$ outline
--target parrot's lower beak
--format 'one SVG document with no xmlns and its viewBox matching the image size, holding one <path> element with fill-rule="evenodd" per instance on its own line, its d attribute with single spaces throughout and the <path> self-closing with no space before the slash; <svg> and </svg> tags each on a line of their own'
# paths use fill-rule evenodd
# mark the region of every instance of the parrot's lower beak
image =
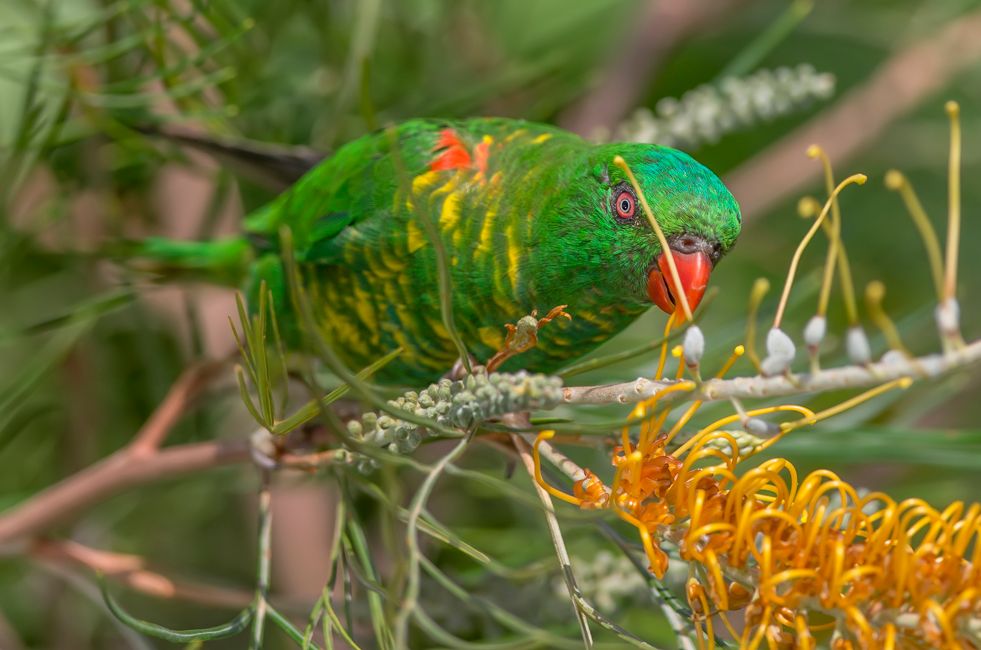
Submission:
<svg viewBox="0 0 981 650">
<path fill-rule="evenodd" d="M 704 296 L 713 266 L 712 260 L 706 252 L 698 251 L 687 253 L 669 250 L 677 269 L 682 291 L 686 297 L 689 308 L 694 311 Z M 647 285 L 648 295 L 657 306 L 666 313 L 671 314 L 682 309 L 680 303 L 675 300 L 675 286 L 666 255 L 662 253 L 656 259 L 656 265 L 648 272 Z"/>
</svg>

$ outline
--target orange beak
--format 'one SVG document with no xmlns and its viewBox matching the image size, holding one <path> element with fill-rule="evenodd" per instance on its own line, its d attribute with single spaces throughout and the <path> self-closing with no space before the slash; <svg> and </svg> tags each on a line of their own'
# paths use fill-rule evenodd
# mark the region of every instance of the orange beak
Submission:
<svg viewBox="0 0 981 650">
<path fill-rule="evenodd" d="M 678 272 L 682 291 L 686 297 L 690 310 L 694 311 L 704 295 L 713 266 L 712 261 L 706 253 L 700 251 L 685 253 L 669 250 Z M 676 290 L 666 255 L 662 253 L 656 260 L 656 265 L 648 274 L 647 288 L 649 297 L 660 309 L 669 314 L 682 310 L 681 304 L 674 299 Z"/>
</svg>

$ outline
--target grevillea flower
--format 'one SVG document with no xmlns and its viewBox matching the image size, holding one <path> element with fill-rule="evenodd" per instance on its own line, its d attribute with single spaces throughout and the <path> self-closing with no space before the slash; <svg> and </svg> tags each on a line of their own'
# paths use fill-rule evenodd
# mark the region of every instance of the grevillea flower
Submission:
<svg viewBox="0 0 981 650">
<path fill-rule="evenodd" d="M 669 433 L 616 448 L 612 458 L 614 477 L 607 486 L 592 471 L 573 485 L 573 497 L 547 485 L 551 494 L 587 509 L 606 508 L 637 528 L 653 573 L 662 578 L 670 560 L 659 544 L 665 539 L 677 547 L 679 556 L 693 567 L 686 591 L 700 639 L 714 639 L 714 615 L 744 647 L 815 647 L 815 637 L 823 630 L 833 630 L 835 647 L 894 648 L 924 644 L 943 647 L 977 647 L 977 622 L 981 617 L 981 505 L 956 502 L 940 512 L 918 498 L 897 502 L 878 492 L 863 495 L 832 472 L 821 469 L 801 478 L 790 461 L 775 458 L 737 475 L 738 463 L 776 440 L 758 441 L 746 453 L 739 451 L 751 434 L 721 430 L 732 417 L 707 426 L 673 452 L 668 452 Z M 782 434 L 823 417 L 791 405 L 766 410 L 800 411 L 802 420 L 781 425 Z M 740 633 L 730 621 L 728 612 L 741 611 L 745 622 Z M 867 392 L 863 399 L 905 382 L 900 380 Z M 536 446 L 553 435 L 547 431 L 540 435 Z"/>
</svg>

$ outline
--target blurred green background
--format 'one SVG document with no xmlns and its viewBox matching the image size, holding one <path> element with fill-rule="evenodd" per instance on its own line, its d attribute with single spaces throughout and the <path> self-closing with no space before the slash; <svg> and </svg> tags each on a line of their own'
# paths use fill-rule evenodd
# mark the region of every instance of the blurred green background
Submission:
<svg viewBox="0 0 981 650">
<path fill-rule="evenodd" d="M 800 149 L 793 166 L 802 183 L 747 172 L 774 146 L 875 86 L 847 119 L 812 133 L 829 150 L 859 133 L 870 137 L 851 151 L 833 156 L 837 175 L 866 172 L 871 182 L 843 193 L 844 233 L 860 292 L 874 278 L 887 285 L 886 305 L 915 353 L 937 351 L 932 286 L 920 241 L 897 196 L 881 183 L 886 169 L 905 170 L 943 236 L 947 202 L 947 98 L 960 101 L 964 132 L 961 304 L 966 339 L 980 331 L 981 222 L 975 216 L 981 193 L 981 51 L 952 43 L 981 42 L 981 2 L 912 0 L 739 1 L 393 0 L 255 2 L 184 0 L 0 0 L 0 493 L 0 512 L 125 445 L 190 361 L 227 354 L 234 346 L 226 318 L 234 306 L 231 292 L 209 287 L 145 287 L 103 259 L 106 242 L 154 233 L 193 238 L 232 232 L 239 217 L 274 196 L 274 190 L 208 156 L 149 140 L 131 128 L 140 124 L 178 124 L 198 132 L 328 150 L 382 125 L 417 116 L 504 115 L 554 123 L 607 137 L 640 109 L 735 74 L 807 64 L 836 80 L 832 96 L 796 102 L 781 116 L 757 119 L 713 141 L 684 147 L 734 186 L 737 199 L 749 206 L 740 242 L 712 279 L 718 294 L 702 322 L 714 365 L 742 338 L 749 288 L 756 277 L 768 278 L 777 293 L 794 247 L 807 226 L 794 207 L 802 193 L 822 194 L 819 166 Z M 775 451 L 806 468 L 826 467 L 865 487 L 934 503 L 977 498 L 981 460 L 981 405 L 977 373 L 966 372 L 889 396 L 778 444 Z M 256 473 L 243 465 L 149 486 L 114 496 L 50 533 L 99 548 L 143 556 L 159 571 L 250 591 L 254 582 Z M 428 547 L 430 556 L 473 591 L 513 607 L 533 623 L 576 637 L 568 605 L 555 591 L 548 538 L 536 511 L 481 485 L 450 476 L 435 493 L 430 509 L 466 540 L 512 567 L 542 564 L 526 581 L 491 576 L 458 553 Z M 106 614 L 89 571 L 32 559 L 17 546 L 0 551 L 0 648 L 158 647 L 124 632 Z M 322 546 L 333 520 L 329 478 L 285 475 L 275 485 L 274 592 L 302 616 L 326 579 Z M 254 428 L 230 383 L 210 393 L 168 438 L 172 444 L 246 434 Z M 127 606 L 141 616 L 175 627 L 209 626 L 228 613 L 223 610 L 125 592 Z M 431 616 L 463 639 L 495 636 L 495 625 L 427 582 L 422 593 Z M 785 329 L 797 336 L 813 313 L 825 243 L 821 240 L 806 256 Z M 649 597 L 630 595 L 613 602 L 609 615 L 635 633 L 663 642 L 669 634 Z M 659 337 L 664 318 L 653 311 L 596 354 L 605 354 Z M 625 380 L 653 371 L 652 355 L 576 378 L 584 383 Z M 567 530 L 574 555 L 588 559 L 605 547 L 591 526 L 573 518 Z M 410 499 L 420 476 L 388 468 L 372 478 L 396 499 Z M 835 337 L 845 329 L 839 293 L 834 293 L 826 364 L 844 361 Z M 386 530 L 376 503 L 362 496 L 356 502 L 383 555 Z M 478 448 L 462 463 L 503 478 L 507 469 L 500 455 Z M 583 422 L 623 418 L 624 409 L 581 409 L 562 413 Z M 573 454 L 592 467 L 605 468 L 602 449 L 584 448 Z M 876 356 L 886 349 L 881 337 L 868 325 Z M 512 482 L 530 493 L 528 479 L 516 471 Z M 831 405 L 841 395 L 824 395 L 812 402 Z M 241 638 L 216 647 L 242 647 Z"/>
</svg>

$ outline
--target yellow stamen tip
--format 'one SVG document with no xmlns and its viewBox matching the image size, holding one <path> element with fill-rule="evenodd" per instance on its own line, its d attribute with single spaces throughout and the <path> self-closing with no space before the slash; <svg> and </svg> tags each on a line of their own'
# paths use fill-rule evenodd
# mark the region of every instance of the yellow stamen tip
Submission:
<svg viewBox="0 0 981 650">
<path fill-rule="evenodd" d="M 873 281 L 868 283 L 866 290 L 866 294 L 868 299 L 878 302 L 881 301 L 885 294 L 885 285 L 880 281 Z"/>
<path fill-rule="evenodd" d="M 868 181 L 868 176 L 864 174 L 859 173 L 852 176 L 856 184 L 863 185 Z"/>
<path fill-rule="evenodd" d="M 820 212 L 821 208 L 821 203 L 811 196 L 805 196 L 798 201 L 797 208 L 798 214 L 803 218 L 809 218 L 814 216 Z"/>
<path fill-rule="evenodd" d="M 913 384 L 913 379 L 909 377 L 905 377 L 900 379 L 897 385 L 903 389 L 909 388 Z"/>
<path fill-rule="evenodd" d="M 945 103 L 945 110 L 950 117 L 954 117 L 958 116 L 959 112 L 959 105 L 957 101 L 950 100 Z"/>
<path fill-rule="evenodd" d="M 904 176 L 899 170 L 892 169 L 887 172 L 885 176 L 885 184 L 889 189 L 898 190 L 903 187 L 906 181 Z"/>
<path fill-rule="evenodd" d="M 822 149 L 818 144 L 813 144 L 808 147 L 806 151 L 806 155 L 811 158 L 815 158 L 819 157 L 822 153 Z"/>
<path fill-rule="evenodd" d="M 683 347 L 680 345 L 676 345 L 676 346 L 672 348 L 671 353 L 673 357 L 677 358 L 681 357 L 681 356 L 683 352 Z"/>
<path fill-rule="evenodd" d="M 734 349 L 733 354 L 737 356 L 742 356 L 745 352 L 745 346 L 741 344 L 737 345 Z"/>
</svg>

